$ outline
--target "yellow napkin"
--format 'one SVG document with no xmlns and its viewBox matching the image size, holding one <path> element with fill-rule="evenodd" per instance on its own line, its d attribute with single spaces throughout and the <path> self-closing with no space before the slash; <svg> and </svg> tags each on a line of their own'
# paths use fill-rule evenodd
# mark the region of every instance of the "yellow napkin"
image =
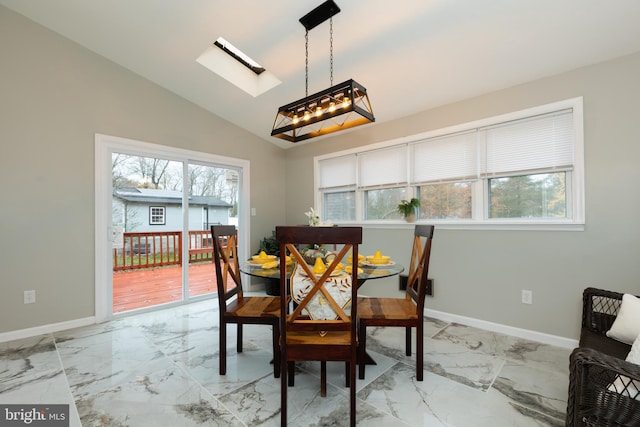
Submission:
<svg viewBox="0 0 640 427">
<path fill-rule="evenodd" d="M 318 257 L 317 257 L 313 268 L 313 272 L 317 274 L 322 274 L 326 269 L 326 267 L 322 258 Z"/>
<path fill-rule="evenodd" d="M 366 259 L 366 256 L 363 255 L 359 253 L 358 256 L 358 262 L 367 260 Z M 350 253 L 346 260 L 347 264 L 350 264 L 352 261 L 352 253 Z"/>
<path fill-rule="evenodd" d="M 345 267 L 344 270 L 347 274 L 351 274 L 352 270 L 352 266 L 350 265 L 349 265 Z M 358 267 L 357 272 L 357 274 L 359 274 L 363 273 L 363 269 Z"/>
<path fill-rule="evenodd" d="M 263 269 L 268 269 L 277 268 L 279 264 L 279 262 L 277 261 L 271 261 L 269 262 L 263 263 L 262 266 Z"/>
</svg>

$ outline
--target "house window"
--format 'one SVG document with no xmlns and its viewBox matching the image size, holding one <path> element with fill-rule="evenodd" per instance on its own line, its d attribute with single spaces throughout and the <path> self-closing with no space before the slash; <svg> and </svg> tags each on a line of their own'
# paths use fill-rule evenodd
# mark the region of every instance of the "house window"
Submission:
<svg viewBox="0 0 640 427">
<path fill-rule="evenodd" d="M 151 206 L 149 209 L 149 225 L 166 225 L 165 207 Z"/>
<path fill-rule="evenodd" d="M 451 225 L 546 225 L 584 225 L 584 196 L 582 98 L 576 98 L 484 120 L 362 148 L 323 156 L 316 158 L 316 200 L 321 206 L 324 221 L 339 222 L 390 223 L 403 221 L 396 208 L 401 200 L 416 197 L 421 201 L 418 221 Z"/>
</svg>

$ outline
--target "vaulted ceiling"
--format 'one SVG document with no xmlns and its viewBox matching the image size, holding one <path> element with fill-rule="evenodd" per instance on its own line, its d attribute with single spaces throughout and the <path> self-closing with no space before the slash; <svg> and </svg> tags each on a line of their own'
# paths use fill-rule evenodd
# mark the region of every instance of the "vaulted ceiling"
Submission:
<svg viewBox="0 0 640 427">
<path fill-rule="evenodd" d="M 334 84 L 353 78 L 367 88 L 377 122 L 384 122 L 424 110 L 606 60 L 640 51 L 640 0 L 631 0 L 335 0 L 341 10 L 333 19 Z M 209 0 L 0 0 L 1 4 L 150 80 L 273 144 L 286 148 L 293 144 L 269 136 L 277 108 L 305 96 L 305 30 L 298 20 L 324 0 L 233 1 Z M 219 37 L 223 37 L 259 63 L 282 83 L 260 95 L 252 96 L 195 61 Z M 309 94 L 330 86 L 329 25 L 325 22 L 309 32 Z"/>
</svg>

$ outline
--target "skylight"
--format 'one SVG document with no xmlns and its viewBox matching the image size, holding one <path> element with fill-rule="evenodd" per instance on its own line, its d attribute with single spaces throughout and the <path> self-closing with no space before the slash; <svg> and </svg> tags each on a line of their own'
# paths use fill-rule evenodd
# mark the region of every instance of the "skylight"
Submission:
<svg viewBox="0 0 640 427">
<path fill-rule="evenodd" d="M 226 80 L 254 97 L 256 97 L 282 83 L 275 76 L 239 49 L 223 38 L 221 36 L 198 57 L 196 61 Z"/>
<path fill-rule="evenodd" d="M 266 70 L 255 61 L 251 58 L 222 37 L 219 37 L 214 43 L 215 46 L 217 46 L 228 54 L 235 59 L 258 75 L 259 75 Z"/>
</svg>

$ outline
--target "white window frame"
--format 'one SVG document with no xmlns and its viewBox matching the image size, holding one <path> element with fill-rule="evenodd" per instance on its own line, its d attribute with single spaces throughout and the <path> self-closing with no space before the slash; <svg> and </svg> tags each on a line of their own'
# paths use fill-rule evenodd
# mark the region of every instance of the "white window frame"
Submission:
<svg viewBox="0 0 640 427">
<path fill-rule="evenodd" d="M 149 225 L 166 225 L 166 207 L 162 206 L 149 206 Z M 162 214 L 155 213 L 156 209 Z M 155 220 L 154 218 L 160 218 Z"/>
<path fill-rule="evenodd" d="M 153 156 L 183 162 L 183 176 L 188 176 L 188 164 L 218 165 L 238 171 L 241 191 L 238 198 L 239 218 L 238 230 L 244 230 L 239 237 L 239 259 L 246 259 L 249 255 L 251 229 L 250 222 L 250 164 L 248 160 L 189 150 L 169 146 L 102 134 L 95 134 L 94 146 L 95 150 L 94 166 L 95 174 L 95 198 L 94 202 L 95 222 L 94 240 L 95 244 L 95 314 L 93 318 L 97 323 L 115 318 L 112 312 L 112 279 L 113 273 L 111 264 L 114 230 L 112 225 L 113 215 L 112 207 L 113 193 L 111 174 L 112 168 L 112 153 L 116 152 L 136 156 Z M 187 229 L 188 217 L 188 209 L 183 209 L 182 218 L 183 229 Z M 184 183 L 183 192 L 183 206 L 188 206 L 188 189 Z M 188 282 L 188 268 L 184 268 L 182 278 L 183 282 Z M 188 247 L 183 245 L 183 259 L 187 259 Z M 189 303 L 193 300 L 186 297 L 179 304 Z M 249 289 L 252 290 L 250 280 L 248 280 Z M 185 287 L 182 292 L 188 292 Z"/>
<path fill-rule="evenodd" d="M 488 176 L 479 177 L 472 185 L 472 218 L 452 220 L 418 219 L 418 223 L 436 224 L 440 228 L 460 229 L 557 230 L 580 231 L 584 230 L 585 220 L 585 185 L 584 152 L 583 97 L 569 99 L 445 128 L 343 151 L 326 154 L 314 157 L 314 174 L 315 204 L 318 208 L 318 212 L 323 212 L 323 189 L 319 187 L 320 179 L 320 161 L 343 156 L 356 156 L 360 153 L 364 153 L 401 146 L 406 146 L 427 139 L 463 132 L 507 122 L 568 109 L 572 109 L 573 123 L 573 169 L 567 172 L 567 210 L 568 218 L 535 218 L 531 219 L 521 218 L 488 218 Z M 401 220 L 364 220 L 363 203 L 365 189 L 356 185 L 356 221 L 339 222 L 342 224 L 359 224 L 369 227 L 389 228 L 414 226 Z M 410 195 L 415 189 L 415 184 L 406 184 Z M 411 169 L 407 166 L 407 181 L 411 182 Z M 409 153 L 407 163 L 409 165 Z"/>
</svg>

